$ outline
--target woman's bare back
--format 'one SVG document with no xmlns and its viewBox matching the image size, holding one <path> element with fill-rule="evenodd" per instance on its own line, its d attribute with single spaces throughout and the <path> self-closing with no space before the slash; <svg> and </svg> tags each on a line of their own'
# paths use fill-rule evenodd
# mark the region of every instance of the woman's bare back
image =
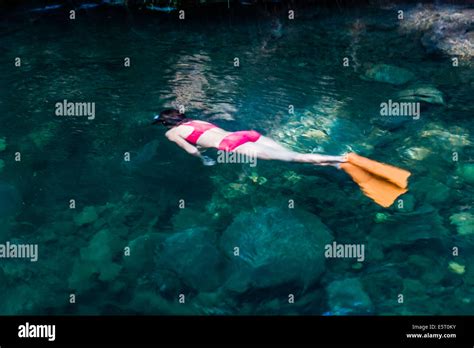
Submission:
<svg viewBox="0 0 474 348">
<path fill-rule="evenodd" d="M 205 131 L 197 140 L 197 145 L 207 148 L 218 148 L 220 142 L 231 132 L 225 131 L 223 128 L 215 127 Z M 194 131 L 194 127 L 191 125 L 181 124 L 173 130 L 180 136 L 185 139 Z M 201 123 L 211 125 L 207 122 L 194 120 L 193 122 Z"/>
</svg>

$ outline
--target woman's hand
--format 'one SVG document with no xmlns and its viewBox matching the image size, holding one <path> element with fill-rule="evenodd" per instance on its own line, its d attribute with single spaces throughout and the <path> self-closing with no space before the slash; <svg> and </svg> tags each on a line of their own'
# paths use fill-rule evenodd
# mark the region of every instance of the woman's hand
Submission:
<svg viewBox="0 0 474 348">
<path fill-rule="evenodd" d="M 202 161 L 203 165 L 208 166 L 212 166 L 216 164 L 216 161 L 210 157 L 203 155 L 200 156 Z"/>
</svg>

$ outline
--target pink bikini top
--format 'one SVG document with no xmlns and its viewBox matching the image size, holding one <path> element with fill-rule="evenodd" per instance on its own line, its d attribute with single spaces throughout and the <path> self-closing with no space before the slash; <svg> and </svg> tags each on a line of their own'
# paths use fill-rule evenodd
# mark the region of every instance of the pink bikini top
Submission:
<svg viewBox="0 0 474 348">
<path fill-rule="evenodd" d="M 189 143 L 193 144 L 197 144 L 197 142 L 201 135 L 208 130 L 213 128 L 217 128 L 218 127 L 210 123 L 203 123 L 192 120 L 181 124 L 182 125 L 191 126 L 194 128 L 192 132 L 185 138 Z"/>
</svg>

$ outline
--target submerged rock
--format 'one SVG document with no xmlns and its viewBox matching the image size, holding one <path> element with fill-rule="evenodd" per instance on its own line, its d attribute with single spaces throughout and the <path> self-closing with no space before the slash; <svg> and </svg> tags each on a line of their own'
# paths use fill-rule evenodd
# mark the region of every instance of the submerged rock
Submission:
<svg viewBox="0 0 474 348">
<path fill-rule="evenodd" d="M 404 20 L 400 22 L 400 27 L 403 32 L 422 32 L 421 42 L 428 52 L 442 52 L 450 55 L 454 55 L 467 60 L 474 56 L 474 45 L 472 39 L 472 26 L 474 23 L 474 10 L 472 9 L 447 4 L 435 6 L 428 5 L 424 6 L 418 6 L 408 11 Z"/>
<path fill-rule="evenodd" d="M 404 195 L 400 197 L 397 201 L 397 210 L 403 212 L 411 212 L 414 210 L 416 203 L 415 197 L 413 195 L 409 194 L 404 194 Z"/>
<path fill-rule="evenodd" d="M 456 262 L 450 262 L 448 266 L 451 272 L 452 271 L 454 273 L 459 274 L 461 275 L 465 273 L 465 265 L 462 265 Z"/>
<path fill-rule="evenodd" d="M 248 177 L 252 182 L 256 184 L 261 185 L 265 184 L 265 183 L 269 180 L 262 176 L 259 176 L 257 172 L 252 172 Z"/>
<path fill-rule="evenodd" d="M 445 264 L 442 258 L 439 257 L 433 258 L 433 256 L 429 257 L 425 255 L 414 254 L 409 256 L 406 263 L 407 267 L 407 276 L 422 280 L 423 283 L 432 284 L 436 284 L 440 282 L 444 278 L 445 274 Z"/>
<path fill-rule="evenodd" d="M 318 280 L 324 269 L 324 246 L 332 241 L 331 232 L 317 217 L 307 212 L 271 207 L 273 208 L 261 208 L 254 212 L 241 212 L 221 236 L 221 248 L 230 260 L 234 273 L 224 287 L 234 291 L 243 292 L 251 288 L 263 288 L 288 283 L 306 286 Z"/>
<path fill-rule="evenodd" d="M 278 141 L 296 151 L 306 152 L 310 149 L 321 152 L 326 152 L 325 146 L 330 142 L 332 133 L 335 128 L 339 126 L 342 120 L 335 117 L 339 112 L 343 103 L 332 100 L 329 102 L 324 100 L 306 109 L 302 113 L 296 112 L 283 124 L 269 134 L 272 138 Z M 351 127 L 352 132 L 356 134 L 356 127 Z M 343 133 L 347 135 L 343 129 Z"/>
<path fill-rule="evenodd" d="M 468 163 L 466 164 L 460 165 L 457 170 L 457 174 L 461 176 L 465 181 L 471 184 L 474 184 L 474 163 Z"/>
<path fill-rule="evenodd" d="M 193 228 L 205 226 L 212 229 L 215 217 L 206 212 L 202 212 L 196 209 L 190 208 L 181 209 L 171 218 L 171 222 L 173 226 L 174 231 L 184 231 Z"/>
<path fill-rule="evenodd" d="M 404 295 L 404 304 L 395 309 L 397 314 L 406 315 L 422 314 L 429 315 L 439 314 L 440 309 L 439 307 L 439 303 L 433 295 L 435 291 L 432 287 L 428 287 L 420 281 L 416 279 L 404 278 L 402 279 L 403 288 L 400 293 Z"/>
<path fill-rule="evenodd" d="M 317 141 L 327 141 L 329 140 L 329 136 L 327 134 L 320 130 L 316 129 L 311 129 L 301 134 L 301 136 L 316 140 Z"/>
<path fill-rule="evenodd" d="M 405 213 L 397 219 L 393 221 L 388 221 L 382 224 L 376 224 L 368 237 L 369 241 L 368 249 L 376 245 L 381 245 L 384 247 L 390 247 L 394 245 L 406 245 L 415 243 L 419 241 L 428 240 L 442 242 L 446 241 L 449 234 L 448 230 L 443 226 L 442 219 L 435 208 L 425 204 L 413 212 Z"/>
<path fill-rule="evenodd" d="M 98 218 L 98 215 L 94 206 L 88 206 L 83 209 L 83 211 L 73 218 L 77 226 L 80 226 L 88 224 L 95 222 Z"/>
<path fill-rule="evenodd" d="M 160 237 L 156 234 L 144 234 L 146 235 L 141 235 L 128 243 L 129 251 L 130 249 L 129 255 L 125 255 L 124 260 L 124 268 L 128 271 L 138 274 L 144 272 L 144 271 L 153 267 L 153 261 L 155 253 L 156 247 L 160 241 Z"/>
<path fill-rule="evenodd" d="M 413 147 L 406 149 L 404 152 L 405 155 L 411 159 L 414 160 L 420 161 L 426 158 L 431 152 L 432 151 L 424 147 Z"/>
<path fill-rule="evenodd" d="M 291 184 L 295 184 L 300 181 L 302 180 L 302 176 L 293 171 L 287 171 L 283 173 L 283 177 Z"/>
<path fill-rule="evenodd" d="M 389 213 L 385 213 L 377 212 L 374 217 L 374 221 L 377 223 L 383 223 L 387 221 L 391 221 L 392 219 L 392 218 Z"/>
<path fill-rule="evenodd" d="M 201 228 L 195 228 L 176 233 L 168 237 L 161 245 L 156 252 L 156 257 L 155 268 L 157 273 L 166 272 L 170 272 L 175 275 L 186 285 L 200 291 L 210 291 L 219 287 L 223 282 L 225 275 L 223 271 L 225 269 L 223 256 L 214 245 L 213 241 L 215 238 L 214 234 L 208 230 Z M 166 286 L 166 277 L 162 277 L 165 283 L 160 286 Z"/>
<path fill-rule="evenodd" d="M 414 78 L 414 74 L 407 69 L 401 68 L 395 66 L 384 64 L 378 64 L 368 69 L 362 77 L 363 79 L 372 80 L 379 82 L 387 83 L 396 85 L 400 85 L 404 84 L 408 82 Z"/>
<path fill-rule="evenodd" d="M 223 188 L 222 192 L 223 196 L 227 199 L 233 199 L 242 197 L 248 195 L 250 190 L 249 186 L 247 184 L 239 183 L 231 183 L 229 184 Z"/>
<path fill-rule="evenodd" d="M 117 277 L 122 268 L 122 266 L 112 261 L 121 249 L 120 241 L 114 233 L 109 230 L 105 229 L 95 234 L 86 247 L 80 250 L 80 258 L 75 262 L 72 273 L 69 279 L 69 286 L 74 289 L 82 290 L 87 289 L 93 286 L 90 278 L 96 273 L 100 281 L 111 281 Z"/>
<path fill-rule="evenodd" d="M 467 255 L 463 262 L 467 265 L 469 266 L 465 268 L 465 270 L 464 281 L 467 286 L 467 288 L 471 289 L 472 295 L 474 295 L 474 266 L 473 268 L 474 262 L 474 256 L 472 255 Z M 471 299 L 474 300 L 474 298 Z"/>
<path fill-rule="evenodd" d="M 451 189 L 447 186 L 442 183 L 435 180 L 428 180 L 429 189 L 427 191 L 425 198 L 426 201 L 432 204 L 441 203 L 445 201 L 449 198 L 451 191 Z"/>
<path fill-rule="evenodd" d="M 369 266 L 367 273 L 362 274 L 360 279 L 366 292 L 373 302 L 378 308 L 378 313 L 383 312 L 384 308 L 388 308 L 387 304 L 396 299 L 398 294 L 402 291 L 402 287 L 403 279 L 399 273 L 393 268 L 388 266 L 385 260 L 381 260 L 372 267 Z M 376 268 L 375 270 L 370 268 Z"/>
<path fill-rule="evenodd" d="M 449 219 L 450 219 L 451 223 L 452 224 L 456 226 L 458 234 L 463 235 L 467 235 L 474 234 L 474 215 L 470 213 L 466 212 L 462 212 L 464 213 L 459 213 L 451 215 Z"/>
<path fill-rule="evenodd" d="M 420 135 L 423 138 L 428 138 L 432 142 L 432 146 L 441 147 L 447 150 L 452 151 L 452 147 L 462 147 L 472 145 L 468 131 L 458 126 L 454 126 L 447 128 L 442 125 L 433 122 L 426 125 L 421 132 Z"/>
<path fill-rule="evenodd" d="M 350 278 L 348 279 L 334 281 L 330 283 L 327 289 L 328 301 L 330 310 L 326 315 L 353 315 L 370 314 L 372 311 L 372 303 L 369 297 L 365 291 L 359 279 L 355 278 Z"/>
<path fill-rule="evenodd" d="M 11 215 L 15 213 L 19 207 L 21 199 L 19 194 L 16 188 L 9 184 L 0 182 L 0 217 L 5 217 Z"/>
<path fill-rule="evenodd" d="M 398 93 L 397 94 L 397 99 L 401 101 L 420 102 L 424 102 L 432 104 L 437 104 L 444 105 L 445 103 L 443 93 L 434 87 L 427 85 L 425 86 L 413 86 L 406 89 Z"/>
</svg>

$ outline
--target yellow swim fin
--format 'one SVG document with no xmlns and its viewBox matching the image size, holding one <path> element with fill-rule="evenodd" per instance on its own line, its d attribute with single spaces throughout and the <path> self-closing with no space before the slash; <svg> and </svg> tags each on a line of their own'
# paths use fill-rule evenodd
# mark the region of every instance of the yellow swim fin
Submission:
<svg viewBox="0 0 474 348">
<path fill-rule="evenodd" d="M 375 175 L 385 179 L 398 186 L 401 188 L 406 188 L 408 183 L 408 178 L 411 174 L 410 172 L 400 168 L 390 165 L 378 162 L 365 157 L 360 156 L 354 153 L 350 153 L 348 156 L 348 162 L 362 168 L 367 171 Z"/>
<path fill-rule="evenodd" d="M 411 173 L 405 170 L 389 165 L 374 161 L 364 157 L 352 153 L 348 155 L 348 162 L 342 163 L 339 166 L 358 184 L 365 195 L 372 199 L 378 204 L 384 207 L 388 207 L 392 205 L 396 198 L 408 191 L 407 186 L 407 181 Z"/>
</svg>

